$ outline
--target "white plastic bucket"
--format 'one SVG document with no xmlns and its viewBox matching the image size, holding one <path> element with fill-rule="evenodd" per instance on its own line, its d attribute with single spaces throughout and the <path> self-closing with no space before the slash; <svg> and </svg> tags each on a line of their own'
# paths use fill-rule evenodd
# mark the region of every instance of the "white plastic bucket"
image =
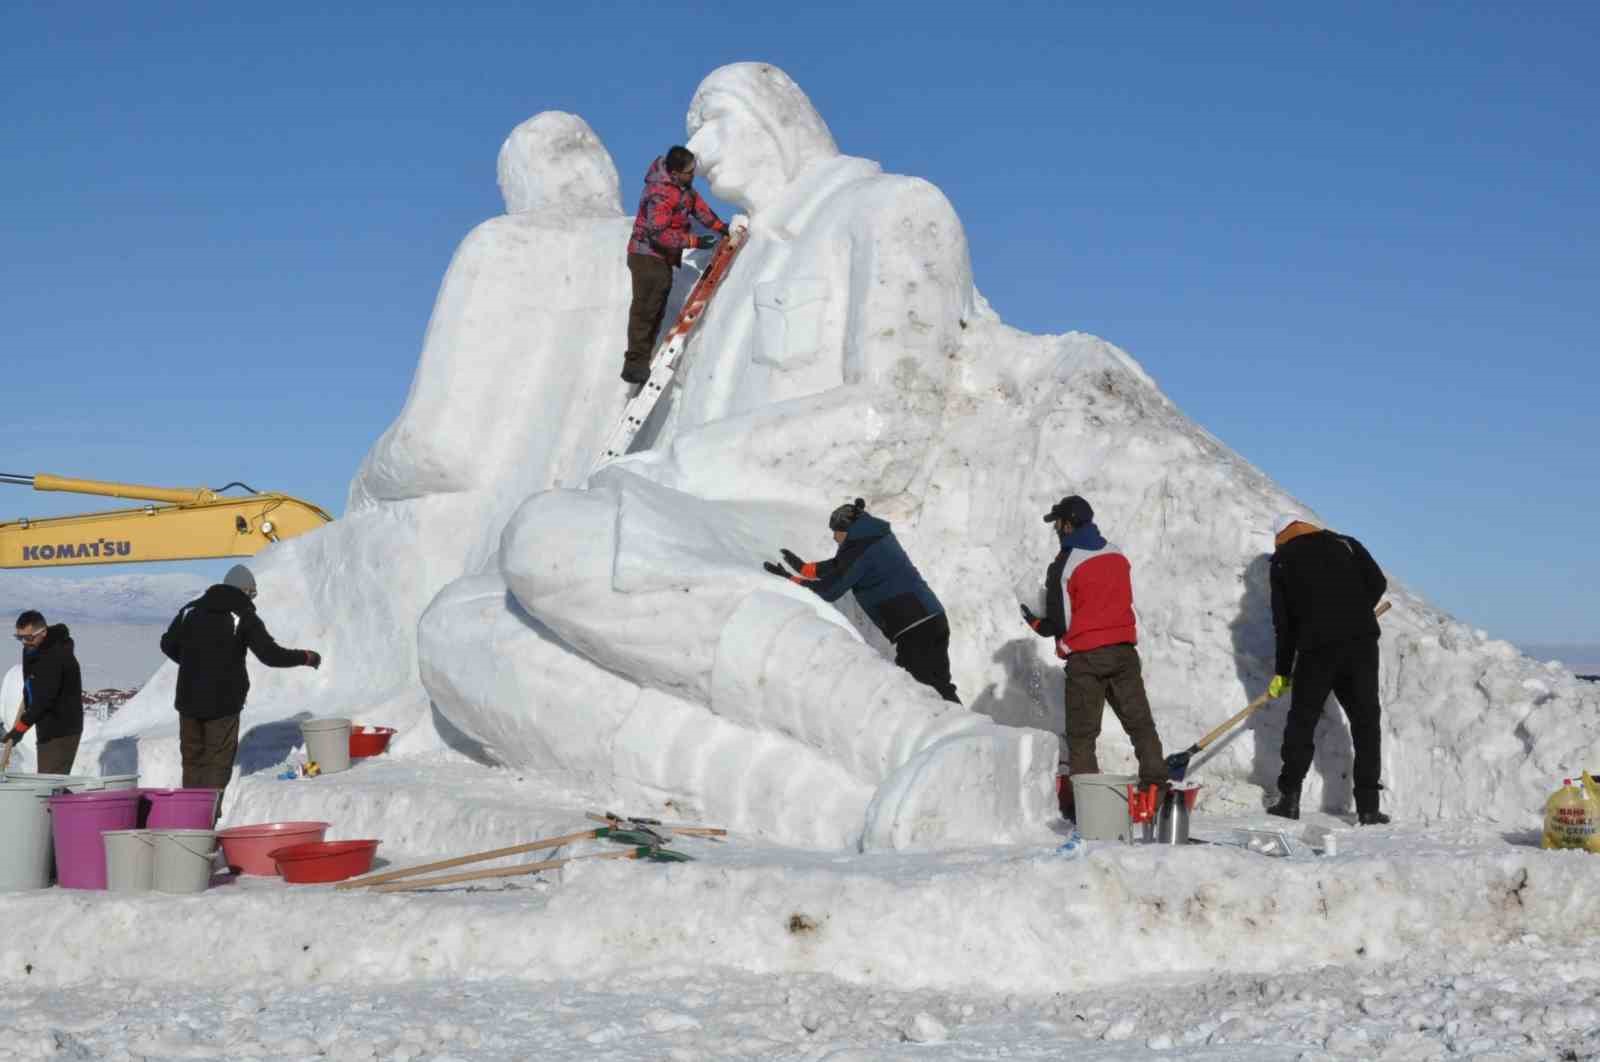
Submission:
<svg viewBox="0 0 1600 1062">
<path fill-rule="evenodd" d="M 43 774 L 8 772 L 4 778 L 4 782 L 20 782 L 64 788 L 74 792 L 86 792 L 104 790 L 125 790 L 137 787 L 138 777 L 135 773 L 128 775 L 96 776 L 69 774 Z"/>
<path fill-rule="evenodd" d="M 131 892 L 150 891 L 153 885 L 156 838 L 151 830 L 107 830 L 101 834 L 105 848 L 107 875 L 107 887 L 109 891 Z"/>
<path fill-rule="evenodd" d="M 300 724 L 306 746 L 308 760 L 316 762 L 322 774 L 329 774 L 347 770 L 350 765 L 349 746 L 352 724 L 349 718 L 304 719 Z"/>
<path fill-rule="evenodd" d="M 1083 838 L 1091 840 L 1120 840 L 1126 842 L 1133 841 L 1133 828 L 1128 799 L 1128 786 L 1137 784 L 1137 777 L 1132 775 L 1086 774 L 1071 776 L 1077 827 Z"/>
<path fill-rule="evenodd" d="M 48 888 L 50 884 L 53 866 L 52 824 L 47 801 L 56 785 L 12 780 L 0 784 L 0 892 Z"/>
<path fill-rule="evenodd" d="M 155 837 L 155 849 L 152 885 L 156 891 L 175 893 L 196 893 L 208 889 L 213 870 L 214 855 L 218 846 L 216 830 L 180 829 L 149 831 Z"/>
</svg>

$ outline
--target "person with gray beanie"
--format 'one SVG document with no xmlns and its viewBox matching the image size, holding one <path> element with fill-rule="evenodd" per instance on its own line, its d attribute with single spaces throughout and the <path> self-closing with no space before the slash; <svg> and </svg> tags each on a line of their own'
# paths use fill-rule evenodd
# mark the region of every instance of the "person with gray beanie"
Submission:
<svg viewBox="0 0 1600 1062">
<path fill-rule="evenodd" d="M 257 590 L 254 574 L 243 565 L 233 565 L 222 581 L 180 610 L 159 642 L 163 653 L 179 666 L 174 705 L 180 716 L 180 742 L 184 787 L 216 788 L 220 795 L 231 779 L 238 746 L 240 718 L 250 687 L 245 661 L 246 649 L 269 668 L 320 667 L 321 659 L 317 651 L 281 648 L 271 636 L 253 605 Z"/>
</svg>

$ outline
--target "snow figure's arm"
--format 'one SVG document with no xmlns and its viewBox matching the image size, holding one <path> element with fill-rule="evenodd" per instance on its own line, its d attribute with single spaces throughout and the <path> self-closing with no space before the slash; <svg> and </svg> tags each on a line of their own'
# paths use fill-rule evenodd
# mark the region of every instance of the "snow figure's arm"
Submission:
<svg viewBox="0 0 1600 1062">
<path fill-rule="evenodd" d="M 728 232 L 728 227 L 696 191 L 693 195 L 692 212 L 694 217 L 707 228 L 717 232 L 724 233 Z"/>
<path fill-rule="evenodd" d="M 851 246 L 849 315 L 846 324 L 843 375 L 846 384 L 892 385 L 903 391 L 941 390 L 951 356 L 960 345 L 962 324 L 971 312 L 973 292 L 968 248 L 963 229 L 950 203 L 934 185 L 918 179 L 889 175 L 873 179 L 859 196 Z"/>
<path fill-rule="evenodd" d="M 1275 556 L 1270 565 L 1270 583 L 1272 616 L 1275 635 L 1275 675 L 1292 676 L 1296 652 L 1296 641 L 1297 633 L 1293 615 L 1288 602 L 1286 585 L 1279 560 Z"/>
<path fill-rule="evenodd" d="M 1350 548 L 1362 580 L 1370 595 L 1371 604 L 1375 607 L 1387 589 L 1387 581 L 1382 571 L 1370 554 L 1358 540 L 1353 537 L 1345 536 L 1345 541 Z"/>
</svg>

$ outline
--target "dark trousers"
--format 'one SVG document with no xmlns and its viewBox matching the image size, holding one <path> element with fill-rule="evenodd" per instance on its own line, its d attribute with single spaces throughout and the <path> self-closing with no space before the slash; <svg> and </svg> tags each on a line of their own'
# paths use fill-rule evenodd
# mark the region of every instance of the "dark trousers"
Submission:
<svg viewBox="0 0 1600 1062">
<path fill-rule="evenodd" d="M 1291 705 L 1287 717 L 1282 747 L 1282 767 L 1278 784 L 1280 793 L 1299 791 L 1314 757 L 1314 731 L 1330 691 L 1337 697 L 1350 723 L 1354 752 L 1353 779 L 1357 811 L 1377 811 L 1379 800 L 1381 768 L 1381 714 L 1378 693 L 1379 648 L 1376 639 L 1362 639 L 1298 654 L 1294 670 Z"/>
<path fill-rule="evenodd" d="M 221 792 L 230 782 L 238 747 L 240 716 L 236 714 L 212 720 L 202 720 L 180 715 L 180 746 L 182 761 L 182 783 L 184 787 L 214 788 L 218 790 L 217 809 L 221 807 Z"/>
<path fill-rule="evenodd" d="M 895 663 L 920 683 L 933 688 L 946 701 L 961 704 L 952 680 L 949 658 L 950 630 L 946 616 L 942 613 L 921 623 L 902 634 L 895 642 Z"/>
<path fill-rule="evenodd" d="M 73 766 L 82 734 L 72 734 L 58 737 L 38 744 L 36 750 L 37 772 L 43 774 L 70 774 Z"/>
<path fill-rule="evenodd" d="M 632 280 L 632 297 L 628 326 L 628 341 L 625 360 L 628 365 L 648 368 L 653 353 L 657 335 L 661 326 L 673 281 L 673 269 L 665 260 L 647 255 L 629 254 L 627 261 Z"/>
<path fill-rule="evenodd" d="M 1065 691 L 1065 733 L 1068 744 L 1069 771 L 1073 775 L 1099 773 L 1095 747 L 1101 729 L 1104 705 L 1108 702 L 1132 742 L 1138 760 L 1140 785 L 1160 784 L 1168 781 L 1168 770 L 1143 683 L 1140 657 L 1135 646 L 1127 643 L 1071 653 L 1066 668 Z"/>
</svg>

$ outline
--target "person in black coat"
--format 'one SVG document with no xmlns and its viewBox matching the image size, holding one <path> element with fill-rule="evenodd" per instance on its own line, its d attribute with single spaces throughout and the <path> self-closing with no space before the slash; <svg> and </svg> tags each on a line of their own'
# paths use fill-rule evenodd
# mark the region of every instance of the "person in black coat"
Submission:
<svg viewBox="0 0 1600 1062">
<path fill-rule="evenodd" d="M 15 637 L 23 647 L 24 696 L 23 710 L 3 740 L 8 746 L 16 746 L 29 729 L 36 729 L 37 771 L 44 774 L 70 774 L 83 730 L 83 707 L 81 670 L 75 655 L 75 645 L 66 625 L 48 625 L 40 612 L 29 610 L 17 618 Z"/>
<path fill-rule="evenodd" d="M 165 655 L 179 665 L 174 704 L 180 716 L 180 740 L 184 787 L 216 788 L 220 794 L 230 781 L 237 752 L 240 718 L 250 687 L 244 656 L 247 650 L 268 667 L 320 666 L 321 656 L 314 651 L 279 647 L 255 609 L 256 584 L 252 573 L 241 564 L 231 567 L 221 584 L 213 585 L 199 598 L 183 606 L 159 642 Z"/>
<path fill-rule="evenodd" d="M 785 561 L 797 575 L 770 561 L 763 566 L 770 573 L 793 581 L 832 603 L 849 591 L 874 624 L 896 648 L 895 663 L 919 682 L 935 690 L 946 701 L 961 704 L 952 679 L 949 658 L 950 627 L 943 608 L 893 534 L 890 523 L 866 513 L 863 498 L 834 509 L 828 524 L 839 547 L 833 559 L 810 563 L 786 548 L 780 551 Z"/>
<path fill-rule="evenodd" d="M 1330 691 L 1337 697 L 1349 720 L 1354 748 L 1354 793 L 1360 825 L 1379 825 L 1391 820 L 1379 810 L 1381 764 L 1378 623 L 1373 611 L 1387 588 L 1386 576 L 1357 539 L 1325 530 L 1300 517 L 1285 515 L 1276 522 L 1275 550 L 1270 563 L 1271 598 L 1276 641 L 1275 673 L 1268 690 L 1273 697 L 1291 689 L 1292 698 L 1283 739 L 1278 801 L 1268 813 L 1296 820 L 1299 816 L 1300 789 L 1314 755 L 1314 731 Z"/>
</svg>

